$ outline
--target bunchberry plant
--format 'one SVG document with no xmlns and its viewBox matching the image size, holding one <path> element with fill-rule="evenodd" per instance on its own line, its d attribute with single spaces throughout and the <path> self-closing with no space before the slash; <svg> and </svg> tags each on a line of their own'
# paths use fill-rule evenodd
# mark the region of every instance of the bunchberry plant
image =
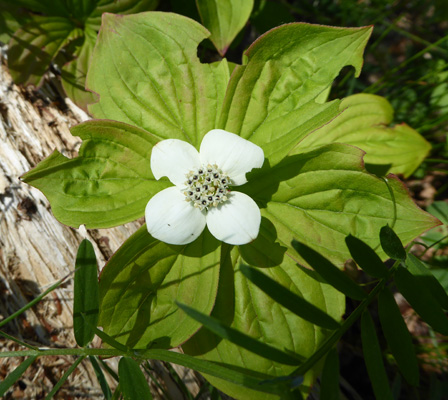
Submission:
<svg viewBox="0 0 448 400">
<path fill-rule="evenodd" d="M 387 256 L 379 247 L 379 229 L 389 223 L 404 244 L 439 223 L 435 218 L 418 208 L 394 173 L 409 175 L 429 151 L 429 144 L 408 125 L 388 126 L 393 116 L 389 103 L 378 96 L 355 95 L 343 100 L 326 101 L 330 86 L 343 67 L 352 65 L 359 76 L 363 52 L 373 27 L 339 28 L 296 23 L 276 27 L 255 41 L 246 51 L 242 65 L 231 65 L 226 59 L 210 64 L 200 63 L 196 48 L 210 33 L 196 21 L 174 14 L 156 12 L 127 16 L 105 14 L 87 77 L 87 88 L 96 95 L 97 101 L 88 107 L 95 120 L 73 127 L 72 133 L 84 140 L 77 158 L 68 159 L 56 151 L 22 179 L 43 191 L 51 203 L 54 214 L 61 222 L 74 227 L 103 228 L 122 224 L 146 215 L 146 225 L 129 238 L 107 264 L 100 278 L 98 324 L 108 336 L 127 348 L 144 349 L 170 348 L 180 345 L 190 355 L 274 377 L 288 374 L 294 370 L 290 360 L 271 360 L 241 348 L 203 329 L 180 308 L 180 303 L 215 318 L 273 348 L 281 349 L 297 361 L 310 357 L 333 331 L 290 312 L 257 287 L 241 272 L 247 264 L 260 268 L 263 274 L 303 298 L 336 322 L 340 320 L 345 308 L 345 295 L 308 270 L 309 263 L 294 246 L 296 239 L 340 267 L 351 256 L 344 240 L 349 233 L 371 246 L 383 259 Z M 211 383 L 237 398 L 263 398 L 259 393 L 209 376 Z M 305 373 L 301 388 L 306 392 L 319 372 L 317 363 Z M 358 299 L 364 296 L 358 288 Z"/>
</svg>

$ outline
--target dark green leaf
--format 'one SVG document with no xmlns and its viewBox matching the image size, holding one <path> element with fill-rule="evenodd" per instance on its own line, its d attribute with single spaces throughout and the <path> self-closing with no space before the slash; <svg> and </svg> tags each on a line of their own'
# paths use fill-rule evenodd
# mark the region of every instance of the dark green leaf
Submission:
<svg viewBox="0 0 448 400">
<path fill-rule="evenodd" d="M 296 315 L 316 325 L 329 329 L 337 329 L 340 327 L 339 323 L 327 314 L 300 296 L 292 292 L 255 268 L 252 268 L 242 264 L 240 269 L 244 276 L 261 289 L 275 301 L 292 312 Z"/>
<path fill-rule="evenodd" d="M 288 365 L 299 365 L 302 361 L 295 357 L 264 343 L 257 340 L 245 334 L 227 326 L 214 318 L 201 313 L 192 308 L 180 303 L 177 303 L 179 307 L 189 316 L 202 324 L 206 328 L 217 335 L 231 342 L 265 358 L 271 360 Z"/>
<path fill-rule="evenodd" d="M 105 400 L 111 400 L 112 396 L 112 393 L 104 374 L 96 358 L 96 356 L 89 356 L 89 359 L 91 363 L 98 381 L 100 384 L 104 397 Z"/>
<path fill-rule="evenodd" d="M 419 372 L 417 360 L 411 336 L 407 328 L 400 311 L 390 290 L 386 288 L 379 294 L 378 301 L 378 306 L 379 316 L 383 332 L 389 347 L 396 361 L 398 366 L 404 377 L 410 385 L 418 386 L 419 382 Z"/>
<path fill-rule="evenodd" d="M 393 230 L 387 225 L 381 228 L 380 233 L 380 239 L 381 245 L 386 254 L 391 258 L 396 260 L 400 260 L 404 261 L 406 258 L 406 252 L 404 248 L 400 239 Z"/>
<path fill-rule="evenodd" d="M 94 338 L 94 333 L 88 325 L 96 326 L 98 319 L 99 301 L 97 264 L 94 249 L 91 243 L 86 239 L 81 242 L 78 250 L 75 267 L 74 290 L 73 321 L 74 334 L 77 344 L 82 347 L 86 346 Z M 81 316 L 81 312 L 85 314 L 85 319 Z M 90 324 L 86 325 L 85 320 Z"/>
<path fill-rule="evenodd" d="M 132 359 L 127 357 L 120 358 L 118 369 L 120 387 L 124 400 L 151 400 L 152 398 L 151 392 L 148 384 L 142 372 L 138 363 Z"/>
<path fill-rule="evenodd" d="M 345 240 L 348 248 L 353 259 L 365 272 L 374 277 L 380 278 L 384 278 L 388 275 L 388 270 L 384 264 L 381 259 L 371 247 L 361 240 L 351 235 L 348 235 Z"/>
<path fill-rule="evenodd" d="M 69 41 L 82 36 L 82 30 L 78 29 L 70 19 L 61 17 L 53 17 L 33 16 L 32 21 L 15 32 L 9 44 L 8 53 L 8 67 L 15 84 L 32 84 L 37 86 L 41 83 L 43 75 L 56 55 Z"/>
<path fill-rule="evenodd" d="M 448 310 L 448 296 L 446 291 L 437 279 L 432 273 L 430 269 L 420 260 L 412 254 L 408 254 L 406 262 L 408 269 L 412 274 L 421 284 L 426 286 L 443 309 Z"/>
<path fill-rule="evenodd" d="M 333 264 L 317 252 L 304 244 L 293 240 L 292 245 L 304 260 L 327 282 L 332 285 L 338 290 L 347 296 L 357 300 L 361 300 L 365 298 L 366 294 L 360 286 L 359 286 Z"/>
<path fill-rule="evenodd" d="M 366 365 L 375 396 L 377 400 L 393 400 L 393 398 L 384 366 L 382 358 L 382 354 L 377 337 L 373 321 L 368 311 L 366 309 L 361 318 L 361 336 L 363 352 Z"/>
<path fill-rule="evenodd" d="M 325 363 L 323 369 L 321 378 L 320 393 L 320 399 L 324 400 L 340 400 L 339 381 L 339 360 L 337 351 L 334 347 L 326 356 Z"/>
<path fill-rule="evenodd" d="M 34 356 L 28 358 L 24 361 L 16 368 L 9 374 L 8 374 L 4 380 L 0 382 L 0 397 L 4 395 L 9 388 L 20 378 L 25 371 L 34 361 L 34 360 L 38 357 Z"/>
<path fill-rule="evenodd" d="M 415 277 L 406 269 L 400 266 L 395 273 L 395 282 L 399 290 L 406 299 L 423 320 L 433 327 L 433 329 L 445 335 L 448 335 L 448 319 L 441 307 L 435 299 L 432 293 L 428 290 L 426 286 L 422 285 L 417 277 Z"/>
</svg>

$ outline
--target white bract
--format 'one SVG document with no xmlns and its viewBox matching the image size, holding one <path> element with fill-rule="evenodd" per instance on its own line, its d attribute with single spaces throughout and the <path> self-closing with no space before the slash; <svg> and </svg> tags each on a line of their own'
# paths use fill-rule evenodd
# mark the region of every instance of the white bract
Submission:
<svg viewBox="0 0 448 400">
<path fill-rule="evenodd" d="M 216 129 L 208 132 L 203 138 L 199 152 L 189 143 L 175 139 L 162 140 L 153 148 L 151 156 L 151 169 L 156 180 L 166 176 L 175 186 L 163 190 L 151 198 L 146 207 L 145 214 L 148 231 L 155 238 L 170 244 L 186 244 L 195 240 L 202 232 L 206 225 L 211 233 L 218 239 L 229 244 L 240 245 L 253 241 L 258 235 L 261 219 L 260 211 L 254 200 L 244 193 L 229 190 L 229 186 L 238 186 L 247 182 L 246 174 L 254 168 L 260 168 L 264 161 L 264 153 L 260 147 L 234 134 L 223 130 Z"/>
</svg>

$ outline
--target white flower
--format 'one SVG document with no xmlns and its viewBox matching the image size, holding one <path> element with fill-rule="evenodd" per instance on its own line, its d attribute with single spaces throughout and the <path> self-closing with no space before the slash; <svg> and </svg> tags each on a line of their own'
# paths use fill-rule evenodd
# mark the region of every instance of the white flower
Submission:
<svg viewBox="0 0 448 400">
<path fill-rule="evenodd" d="M 156 180 L 166 175 L 175 186 L 163 190 L 151 198 L 146 207 L 145 214 L 148 231 L 155 238 L 170 244 L 186 244 L 195 240 L 202 232 L 206 226 L 217 239 L 233 245 L 241 245 L 253 241 L 258 235 L 261 219 L 260 211 L 256 203 L 244 193 L 229 190 L 229 186 L 238 186 L 247 182 L 246 173 L 255 168 L 260 168 L 264 161 L 264 153 L 260 147 L 234 134 L 222 130 L 216 129 L 208 132 L 203 138 L 199 152 L 189 143 L 175 139 L 162 140 L 153 148 L 151 156 L 151 169 Z"/>
</svg>

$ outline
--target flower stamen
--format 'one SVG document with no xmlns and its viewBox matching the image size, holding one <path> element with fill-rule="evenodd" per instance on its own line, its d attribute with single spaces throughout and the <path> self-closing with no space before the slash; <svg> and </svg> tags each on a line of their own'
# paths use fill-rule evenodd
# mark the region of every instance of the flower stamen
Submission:
<svg viewBox="0 0 448 400">
<path fill-rule="evenodd" d="M 196 171 L 190 171 L 186 176 L 187 179 L 185 183 L 186 189 L 183 193 L 185 196 L 187 202 L 192 202 L 193 206 L 201 210 L 210 208 L 211 207 L 217 207 L 220 203 L 224 202 L 228 199 L 226 195 L 231 191 L 228 188 L 230 181 L 229 177 L 226 175 L 215 165 L 207 165 L 207 167 L 201 167 Z"/>
</svg>

